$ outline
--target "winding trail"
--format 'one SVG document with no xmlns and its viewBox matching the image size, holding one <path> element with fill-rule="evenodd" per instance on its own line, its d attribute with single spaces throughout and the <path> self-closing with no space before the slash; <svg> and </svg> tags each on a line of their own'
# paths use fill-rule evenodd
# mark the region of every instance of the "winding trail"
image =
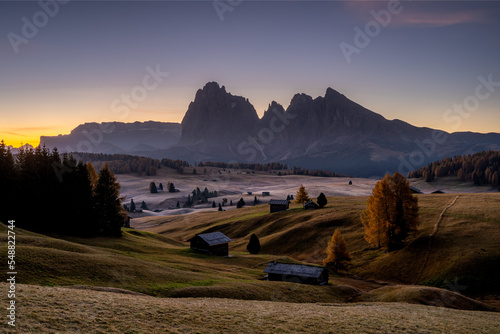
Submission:
<svg viewBox="0 0 500 334">
<path fill-rule="evenodd" d="M 432 249 L 432 241 L 434 236 L 438 231 L 440 224 L 443 219 L 444 215 L 448 209 L 452 207 L 456 202 L 459 197 L 460 196 L 456 196 L 453 200 L 448 206 L 444 208 L 439 217 L 439 218 L 436 223 L 433 231 L 429 236 L 429 244 L 427 254 L 423 265 L 420 271 L 414 284 L 418 284 L 423 273 L 427 265 Z"/>
</svg>

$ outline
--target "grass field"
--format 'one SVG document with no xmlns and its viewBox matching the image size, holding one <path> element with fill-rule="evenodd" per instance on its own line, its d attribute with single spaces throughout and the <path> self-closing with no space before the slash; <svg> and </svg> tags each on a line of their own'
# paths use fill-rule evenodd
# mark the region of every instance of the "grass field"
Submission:
<svg viewBox="0 0 500 334">
<path fill-rule="evenodd" d="M 39 286 L 19 285 L 17 333 L 130 333 L 307 333 L 469 333 L 488 334 L 497 332 L 500 325 L 500 313 L 467 311 L 400 303 L 358 303 L 354 304 L 310 303 L 298 304 L 294 303 L 205 298 L 159 298 L 114 292 Z M 16 332 L 6 329 L 5 333 Z"/>
<path fill-rule="evenodd" d="M 19 322 L 23 327 L 23 333 L 82 332 L 102 332 L 147 333 L 154 329 L 167 332 L 207 333 L 208 323 L 214 331 L 265 332 L 349 332 L 383 333 L 388 332 L 465 332 L 489 333 L 500 325 L 497 313 L 490 313 L 498 303 L 500 235 L 498 231 L 500 194 L 460 194 L 453 206 L 447 209 L 431 242 L 430 237 L 441 214 L 457 195 L 419 195 L 421 223 L 418 233 L 410 240 L 406 248 L 396 252 L 386 253 L 372 248 L 364 241 L 359 216 L 366 204 L 366 197 L 330 197 L 326 209 L 306 212 L 294 203 L 288 212 L 269 214 L 267 205 L 258 206 L 223 212 L 202 212 L 184 216 L 148 217 L 133 220 L 134 229 L 124 229 L 123 238 L 79 238 L 48 236 L 16 229 L 16 256 L 19 288 L 18 299 Z M 324 247 L 336 227 L 342 231 L 353 257 L 349 276 L 332 276 L 328 286 L 312 286 L 282 282 L 263 281 L 263 271 L 269 261 L 301 261 L 320 264 L 325 255 Z M 223 258 L 199 254 L 190 250 L 186 241 L 196 233 L 215 230 L 225 232 L 233 241 L 230 245 L 231 257 Z M 257 233 L 263 248 L 260 255 L 249 255 L 245 248 L 251 233 Z M 0 240 L 6 242 L 6 226 L 0 224 Z M 447 288 L 448 290 L 411 285 L 415 283 Z M 463 294 L 482 298 L 486 304 L 467 298 Z M 1 261 L 6 264 L 6 253 L 1 252 Z"/>
<path fill-rule="evenodd" d="M 455 198 L 457 194 L 418 195 L 420 207 L 420 224 L 418 232 L 410 239 L 407 247 L 399 251 L 387 253 L 370 247 L 363 238 L 363 231 L 359 217 L 366 204 L 366 197 L 330 197 L 326 208 L 315 211 L 305 211 L 297 204 L 292 204 L 290 211 L 268 214 L 268 205 L 264 205 L 225 212 L 211 212 L 197 213 L 185 216 L 149 217 L 134 219 L 133 224 L 136 228 L 144 229 L 185 242 L 197 232 L 221 231 L 233 239 L 229 249 L 236 252 L 244 252 L 251 234 L 256 233 L 260 239 L 263 253 L 289 256 L 301 261 L 320 264 L 325 256 L 324 250 L 335 229 L 339 228 L 346 241 L 353 258 L 350 273 L 367 278 L 407 284 L 423 283 L 427 285 L 445 287 L 450 284 L 465 286 L 460 292 L 472 295 L 492 293 L 500 294 L 500 288 L 495 282 L 500 281 L 500 273 L 496 268 L 500 268 L 500 216 L 497 211 L 500 206 L 500 194 L 491 193 L 487 194 L 459 194 L 455 204 L 446 211 L 429 247 L 429 239 L 442 212 Z"/>
</svg>

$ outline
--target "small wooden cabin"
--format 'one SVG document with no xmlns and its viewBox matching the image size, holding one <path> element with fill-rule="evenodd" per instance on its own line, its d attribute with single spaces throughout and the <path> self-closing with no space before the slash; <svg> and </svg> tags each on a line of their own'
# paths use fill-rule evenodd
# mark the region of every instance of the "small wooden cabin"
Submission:
<svg viewBox="0 0 500 334">
<path fill-rule="evenodd" d="M 266 192 L 262 192 L 262 196 L 270 196 L 270 192 L 264 191 Z"/>
<path fill-rule="evenodd" d="M 270 207 L 270 213 L 278 212 L 281 211 L 285 211 L 289 209 L 289 207 L 290 201 L 286 200 L 279 200 L 273 199 L 269 201 Z"/>
<path fill-rule="evenodd" d="M 282 281 L 300 283 L 305 284 L 324 285 L 328 284 L 329 275 L 327 269 L 323 267 L 308 265 L 278 263 L 274 261 L 269 263 L 264 272 L 268 274 L 266 278 L 270 281 Z"/>
<path fill-rule="evenodd" d="M 318 209 L 320 208 L 318 204 L 312 201 L 309 201 L 305 203 L 304 202 L 303 207 L 305 209 Z"/>
<path fill-rule="evenodd" d="M 190 248 L 197 251 L 219 256 L 228 256 L 228 243 L 232 241 L 227 236 L 220 232 L 213 232 L 211 233 L 197 234 L 192 238 L 190 240 Z"/>
<path fill-rule="evenodd" d="M 422 194 L 422 191 L 419 189 L 413 186 L 410 186 L 410 189 L 412 193 L 418 194 Z"/>
</svg>

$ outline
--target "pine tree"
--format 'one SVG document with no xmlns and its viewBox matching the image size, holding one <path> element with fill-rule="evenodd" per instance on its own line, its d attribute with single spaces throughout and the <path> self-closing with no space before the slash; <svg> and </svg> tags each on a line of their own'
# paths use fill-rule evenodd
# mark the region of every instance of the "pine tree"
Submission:
<svg viewBox="0 0 500 334">
<path fill-rule="evenodd" d="M 175 186 L 174 186 L 173 182 L 169 182 L 168 192 L 169 191 L 171 193 L 176 192 Z"/>
<path fill-rule="evenodd" d="M 351 259 L 345 241 L 341 235 L 339 229 L 336 229 L 328 245 L 326 250 L 327 258 L 322 262 L 326 267 L 335 271 L 336 272 L 343 271 L 347 271 L 348 263 Z"/>
<path fill-rule="evenodd" d="M 257 205 L 259 201 L 258 200 L 256 196 L 254 198 L 254 205 Z"/>
<path fill-rule="evenodd" d="M 180 208 L 180 204 L 179 201 L 177 201 L 176 208 Z"/>
<path fill-rule="evenodd" d="M 253 233 L 250 238 L 249 242 L 246 248 L 249 253 L 252 254 L 258 254 L 261 248 L 260 242 L 258 237 L 257 237 L 255 233 Z"/>
<path fill-rule="evenodd" d="M 367 203 L 367 207 L 363 212 L 361 218 L 365 233 L 365 240 L 372 245 L 382 248 L 386 248 L 390 251 L 402 247 L 404 239 L 408 238 L 408 235 L 416 230 L 418 223 L 418 199 L 412 194 L 409 183 L 401 174 L 395 173 L 393 176 L 387 175 L 375 185 L 372 194 L 369 198 Z"/>
<path fill-rule="evenodd" d="M 162 183 L 159 183 L 158 189 L 162 191 L 163 191 L 163 187 Z"/>
<path fill-rule="evenodd" d="M 145 201 L 142 201 L 141 205 L 141 209 L 144 210 L 149 210 L 147 205 Z"/>
<path fill-rule="evenodd" d="M 240 199 L 237 203 L 236 207 L 239 208 L 243 207 L 246 203 L 245 202 L 242 197 L 241 199 L 240 197 Z"/>
<path fill-rule="evenodd" d="M 134 212 L 136 210 L 136 206 L 133 200 L 134 199 L 131 199 L 130 210 L 129 212 Z"/>
<path fill-rule="evenodd" d="M 124 215 L 122 209 L 121 200 L 119 196 L 120 185 L 117 181 L 115 176 L 111 171 L 108 164 L 106 163 L 100 172 L 95 189 L 95 201 L 99 230 L 103 235 L 112 236 L 121 236 L 121 228 L 124 222 Z"/>
<path fill-rule="evenodd" d="M 14 158 L 9 148 L 5 144 L 3 140 L 0 143 L 0 209 L 0 220 L 6 223 L 8 219 L 12 219 L 7 212 L 11 210 L 17 211 L 15 208 L 18 203 L 16 199 L 18 188 L 17 170 L 15 164 Z"/>
<path fill-rule="evenodd" d="M 218 211 L 223 211 L 221 203 L 219 203 Z"/>
<path fill-rule="evenodd" d="M 216 204 L 214 200 L 212 203 L 212 208 L 215 208 L 216 206 Z"/>
<path fill-rule="evenodd" d="M 310 199 L 306 190 L 305 191 L 305 187 L 301 184 L 298 191 L 296 195 L 296 200 L 295 198 L 296 203 L 302 203 L 302 204 L 310 200 Z"/>
<path fill-rule="evenodd" d="M 317 204 L 321 207 L 319 208 L 323 208 L 327 203 L 327 199 L 326 196 L 322 193 L 321 192 L 317 199 Z"/>
<path fill-rule="evenodd" d="M 233 206 L 233 202 L 234 201 L 230 200 L 230 204 L 228 205 Z"/>
<path fill-rule="evenodd" d="M 150 193 L 158 193 L 157 188 L 155 182 L 150 182 L 149 189 Z"/>
</svg>

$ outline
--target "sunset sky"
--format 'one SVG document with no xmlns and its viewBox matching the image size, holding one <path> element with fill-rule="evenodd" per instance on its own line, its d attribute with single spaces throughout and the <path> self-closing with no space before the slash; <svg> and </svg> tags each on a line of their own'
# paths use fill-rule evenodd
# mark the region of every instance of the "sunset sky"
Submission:
<svg viewBox="0 0 500 334">
<path fill-rule="evenodd" d="M 450 131 L 500 132 L 500 1 L 404 1 L 400 3 L 385 1 L 255 1 L 209 1 L 73 1 L 56 7 L 53 1 L 45 12 L 38 2 L 18 1 L 0 1 L 0 138 L 17 147 L 22 143 L 38 144 L 40 135 L 67 134 L 80 123 L 111 121 L 133 122 L 150 120 L 180 122 L 197 90 L 209 81 L 216 81 L 233 94 L 247 97 L 261 116 L 271 101 L 275 100 L 286 108 L 295 93 L 305 93 L 315 97 L 324 95 L 327 87 L 331 87 L 363 106 L 390 119 L 401 119 L 414 125 L 431 127 Z M 126 108 L 123 95 L 136 95 Z M 355 51 L 345 57 L 346 49 Z M 156 79 L 149 73 L 160 72 Z"/>
</svg>

